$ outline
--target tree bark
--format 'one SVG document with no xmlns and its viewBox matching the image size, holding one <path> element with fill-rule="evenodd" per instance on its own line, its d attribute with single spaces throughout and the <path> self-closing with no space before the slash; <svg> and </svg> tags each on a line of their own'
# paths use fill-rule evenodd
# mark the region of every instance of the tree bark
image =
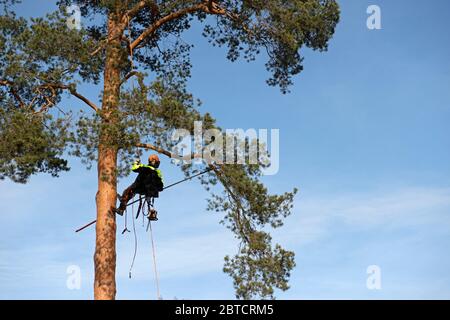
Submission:
<svg viewBox="0 0 450 320">
<path fill-rule="evenodd" d="M 106 49 L 106 56 L 104 74 L 104 90 L 102 104 L 102 125 L 98 150 L 98 189 L 96 197 L 97 214 L 96 235 L 96 246 L 94 258 L 95 269 L 94 296 L 95 300 L 110 300 L 115 299 L 116 289 L 115 275 L 116 265 L 116 216 L 113 210 L 116 206 L 117 190 L 117 179 L 116 175 L 117 163 L 117 147 L 114 142 L 114 138 L 108 130 L 108 126 L 114 124 L 117 119 L 114 112 L 118 109 L 120 89 L 120 37 L 114 37 L 120 30 L 117 18 L 112 13 L 108 20 L 108 33 L 111 38 L 115 38 L 115 40 L 110 41 Z"/>
</svg>

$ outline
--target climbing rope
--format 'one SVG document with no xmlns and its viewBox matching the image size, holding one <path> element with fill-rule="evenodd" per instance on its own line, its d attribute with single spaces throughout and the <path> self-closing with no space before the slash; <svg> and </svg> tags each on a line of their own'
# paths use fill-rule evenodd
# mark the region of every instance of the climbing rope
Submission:
<svg viewBox="0 0 450 320">
<path fill-rule="evenodd" d="M 154 269 L 156 286 L 157 294 L 157 299 L 160 300 L 161 300 L 159 285 L 159 279 L 157 269 L 156 255 L 155 251 L 156 251 L 153 238 L 153 233 L 152 229 L 151 220 L 149 220 L 150 233 L 152 246 L 153 264 Z"/>
<path fill-rule="evenodd" d="M 135 261 L 135 260 L 137 253 L 138 243 L 136 231 L 134 215 L 134 205 L 132 205 L 132 217 L 133 225 L 134 243 L 134 252 L 131 265 L 130 264 L 129 275 L 130 280 L 131 278 L 132 271 Z"/>
<path fill-rule="evenodd" d="M 153 236 L 153 232 L 151 224 L 151 220 L 149 219 L 148 223 L 147 231 L 150 230 L 152 249 L 153 265 L 155 277 L 157 299 L 159 300 L 161 299 L 159 283 L 159 276 L 157 270 L 156 252 L 156 248 Z M 132 273 L 132 269 L 133 269 L 137 253 L 138 243 L 135 223 L 134 212 L 134 204 L 131 208 L 132 214 L 133 225 L 134 243 L 134 252 L 132 260 L 129 271 L 129 277 L 131 280 Z M 142 202 L 140 201 L 137 214 L 136 215 L 136 219 L 138 218 L 139 212 L 142 208 L 142 214 L 143 218 L 147 216 L 147 217 L 151 216 L 149 211 L 152 204 L 151 200 L 145 198 L 144 205 L 146 202 L 148 211 L 146 215 L 144 211 L 145 205 L 143 209 L 142 206 Z M 125 226 L 125 230 L 121 233 L 123 234 L 128 230 Z M 127 209 L 125 212 L 125 219 L 127 216 Z"/>
</svg>

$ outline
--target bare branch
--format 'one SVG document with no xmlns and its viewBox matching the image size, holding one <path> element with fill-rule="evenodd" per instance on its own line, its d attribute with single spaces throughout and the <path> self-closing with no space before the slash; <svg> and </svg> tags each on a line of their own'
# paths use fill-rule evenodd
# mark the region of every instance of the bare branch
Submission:
<svg viewBox="0 0 450 320">
<path fill-rule="evenodd" d="M 79 99 L 84 102 L 90 107 L 97 113 L 98 113 L 99 109 L 96 105 L 85 97 L 80 94 L 75 90 L 69 89 L 69 91 L 71 94 Z"/>
<path fill-rule="evenodd" d="M 127 11 L 123 17 L 123 19 L 130 19 L 130 20 L 138 14 L 141 10 L 147 6 L 151 8 L 155 14 L 156 13 L 158 12 L 158 7 L 155 1 L 149 0 L 145 0 L 137 3 L 134 7 Z M 122 21 L 124 22 L 124 23 L 129 21 L 126 20 Z"/>
<path fill-rule="evenodd" d="M 95 50 L 90 53 L 90 56 L 95 56 L 95 55 L 106 47 L 108 43 L 118 38 L 120 38 L 125 41 L 127 41 L 127 39 L 120 33 L 121 34 L 117 35 L 116 36 L 101 40 L 99 45 Z"/>
<path fill-rule="evenodd" d="M 39 86 L 33 91 L 37 93 L 28 106 L 29 109 L 32 110 L 34 102 L 40 97 L 41 97 L 47 102 L 43 105 L 42 105 L 38 111 L 32 113 L 37 114 L 45 112 L 51 107 L 55 105 L 55 100 L 57 95 L 56 91 L 54 87 L 42 85 L 43 86 Z M 50 96 L 46 95 L 41 89 L 49 89 L 50 91 Z"/>
<path fill-rule="evenodd" d="M 144 1 L 146 0 L 138 2 L 133 8 L 132 8 L 126 12 L 123 18 L 124 19 L 126 19 L 128 17 L 129 19 L 134 17 L 138 12 L 148 5 L 148 1 Z M 126 22 L 125 20 L 124 22 Z"/>
<path fill-rule="evenodd" d="M 131 49 L 133 49 L 138 45 L 146 38 L 154 33 L 159 27 L 168 22 L 182 16 L 202 9 L 204 5 L 203 4 L 199 4 L 192 7 L 186 8 L 170 14 L 165 16 L 162 18 L 158 20 L 148 28 L 141 33 L 130 45 Z"/>
<path fill-rule="evenodd" d="M 45 111 L 50 107 L 55 105 L 54 99 L 57 96 L 56 89 L 67 90 L 74 96 L 84 102 L 95 111 L 98 112 L 99 108 L 91 101 L 82 95 L 78 92 L 72 87 L 67 85 L 55 83 L 48 83 L 37 86 L 34 90 L 37 94 L 33 98 L 29 104 L 25 104 L 17 92 L 14 88 L 14 83 L 10 81 L 6 80 L 0 80 L 0 86 L 5 86 L 9 88 L 9 91 L 23 108 L 26 107 L 31 108 L 35 102 L 41 96 L 46 102 L 40 109 L 37 113 L 40 113 Z M 46 90 L 44 89 L 50 90 L 50 96 L 43 93 L 42 90 Z"/>
<path fill-rule="evenodd" d="M 9 90 L 10 94 L 14 97 L 17 102 L 19 103 L 20 107 L 25 107 L 25 104 L 16 91 L 13 87 L 14 84 L 11 82 L 7 80 L 0 80 L 0 86 L 5 86 L 9 88 Z"/>
<path fill-rule="evenodd" d="M 99 112 L 99 108 L 91 101 L 82 95 L 78 92 L 72 87 L 67 85 L 59 84 L 46 84 L 42 86 L 45 87 L 49 87 L 56 88 L 64 90 L 68 90 L 71 94 L 82 101 L 90 107 L 96 112 Z"/>
<path fill-rule="evenodd" d="M 132 71 L 130 72 L 126 75 L 125 76 L 121 81 L 121 85 L 125 83 L 127 81 L 132 77 L 135 76 L 140 77 L 144 75 L 141 72 L 137 71 Z"/>
<path fill-rule="evenodd" d="M 135 146 L 139 148 L 144 148 L 148 150 L 149 149 L 153 150 L 161 154 L 163 154 L 170 158 L 172 158 L 172 153 L 166 150 L 148 143 L 139 143 Z"/>
<path fill-rule="evenodd" d="M 142 148 L 153 150 L 170 158 L 174 158 L 180 160 L 190 160 L 198 158 L 203 158 L 202 154 L 198 154 L 192 153 L 188 155 L 182 157 L 174 154 L 158 146 L 153 145 L 148 143 L 138 143 L 135 147 Z"/>
<path fill-rule="evenodd" d="M 103 40 L 101 44 L 93 51 L 90 54 L 90 56 L 94 56 L 95 55 L 99 52 L 105 47 L 108 42 L 108 39 L 104 39 L 106 40 Z"/>
<path fill-rule="evenodd" d="M 158 20 L 153 24 L 145 30 L 131 43 L 131 49 L 133 49 L 137 46 L 146 38 L 150 36 L 156 32 L 163 24 L 181 17 L 185 15 L 199 11 L 203 11 L 207 13 L 214 14 L 224 14 L 227 12 L 218 6 L 215 2 L 209 3 L 209 0 L 204 2 L 200 3 L 187 8 L 185 8 L 167 15 Z"/>
</svg>

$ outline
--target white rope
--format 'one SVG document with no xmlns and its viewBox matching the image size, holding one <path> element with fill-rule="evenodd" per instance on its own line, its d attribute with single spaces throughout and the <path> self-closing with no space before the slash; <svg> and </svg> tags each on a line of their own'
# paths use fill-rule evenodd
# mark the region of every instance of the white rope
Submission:
<svg viewBox="0 0 450 320">
<path fill-rule="evenodd" d="M 156 283 L 157 295 L 157 299 L 160 300 L 161 300 L 159 285 L 159 279 L 157 269 L 156 257 L 155 250 L 156 252 L 153 238 L 153 234 L 152 230 L 151 221 L 149 220 L 150 233 L 151 237 L 152 248 L 153 260 L 155 277 Z"/>
<path fill-rule="evenodd" d="M 132 219 L 133 225 L 134 243 L 134 252 L 132 262 L 129 271 L 129 277 L 131 280 L 132 269 L 133 269 L 137 253 L 138 245 L 136 230 L 135 224 L 134 211 L 134 204 L 132 204 Z"/>
</svg>

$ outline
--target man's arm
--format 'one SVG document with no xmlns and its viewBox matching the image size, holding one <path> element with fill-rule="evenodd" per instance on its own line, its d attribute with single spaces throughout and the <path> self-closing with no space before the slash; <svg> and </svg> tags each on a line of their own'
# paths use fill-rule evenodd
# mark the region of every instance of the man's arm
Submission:
<svg viewBox="0 0 450 320">
<path fill-rule="evenodd" d="M 134 173 L 135 172 L 139 173 L 141 170 L 143 166 L 143 164 L 138 160 L 137 160 L 133 162 L 131 169 Z"/>
<path fill-rule="evenodd" d="M 157 187 L 158 191 L 163 191 L 164 187 L 162 174 L 160 170 L 158 168 L 156 171 L 157 177 L 156 179 L 157 183 Z"/>
</svg>

